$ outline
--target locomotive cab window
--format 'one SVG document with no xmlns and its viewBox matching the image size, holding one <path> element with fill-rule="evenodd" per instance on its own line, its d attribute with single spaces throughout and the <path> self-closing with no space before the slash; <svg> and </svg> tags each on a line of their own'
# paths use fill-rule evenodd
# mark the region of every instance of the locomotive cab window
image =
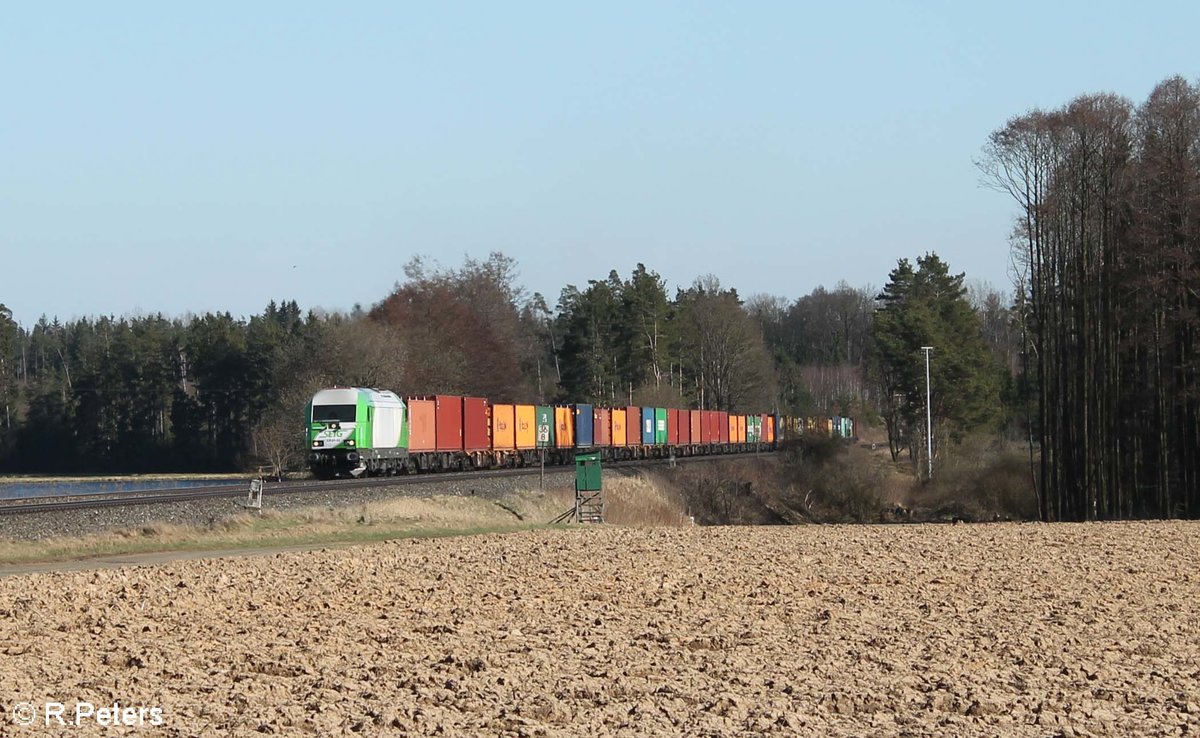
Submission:
<svg viewBox="0 0 1200 738">
<path fill-rule="evenodd" d="M 356 406 L 351 404 L 345 405 L 326 405 L 313 407 L 313 422 L 355 422 L 355 416 Z"/>
</svg>

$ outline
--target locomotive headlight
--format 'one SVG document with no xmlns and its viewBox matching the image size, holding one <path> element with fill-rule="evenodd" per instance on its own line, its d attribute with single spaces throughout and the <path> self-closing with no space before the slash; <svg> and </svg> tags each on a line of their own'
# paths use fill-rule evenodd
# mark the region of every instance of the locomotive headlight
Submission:
<svg viewBox="0 0 1200 738">
<path fill-rule="evenodd" d="M 319 448 L 323 445 L 322 441 L 316 440 L 312 442 L 312 447 L 315 448 Z"/>
<path fill-rule="evenodd" d="M 346 445 L 350 447 L 354 447 L 356 445 L 354 439 L 349 439 L 346 441 Z"/>
</svg>

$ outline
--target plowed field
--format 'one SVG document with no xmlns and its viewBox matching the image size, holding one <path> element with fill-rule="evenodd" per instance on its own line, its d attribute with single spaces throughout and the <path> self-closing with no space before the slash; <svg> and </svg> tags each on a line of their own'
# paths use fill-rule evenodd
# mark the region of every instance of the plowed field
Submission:
<svg viewBox="0 0 1200 738">
<path fill-rule="evenodd" d="M 337 550 L 222 560 L 180 561 L 152 567 L 17 576 L 0 580 L 0 697 L 7 711 L 20 703 L 63 702 L 69 719 L 76 703 L 162 708 L 162 725 L 130 729 L 135 735 L 759 735 L 1176 735 L 1200 730 L 1200 525 L 1182 522 L 1087 525 L 884 526 L 768 528 L 590 529 L 397 542 Z M 81 727 L 53 727 L 49 734 L 114 735 L 120 732 L 84 720 Z M 47 735 L 45 724 L 17 727 L 5 719 L 0 734 Z"/>
</svg>

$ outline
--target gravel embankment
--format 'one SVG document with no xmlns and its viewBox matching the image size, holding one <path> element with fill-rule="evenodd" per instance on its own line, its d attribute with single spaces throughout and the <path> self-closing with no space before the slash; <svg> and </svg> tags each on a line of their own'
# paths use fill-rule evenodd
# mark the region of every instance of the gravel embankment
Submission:
<svg viewBox="0 0 1200 738">
<path fill-rule="evenodd" d="M 147 504 L 133 504 L 91 509 L 24 513 L 0 516 L 0 539 L 19 540 L 42 540 L 58 537 L 73 537 L 105 531 L 135 529 L 155 524 L 207 525 L 243 511 L 244 497 L 236 497 Z M 342 490 L 306 491 L 272 493 L 269 482 L 264 493 L 263 507 L 267 510 L 282 510 L 306 507 L 345 507 L 388 498 L 442 495 L 498 497 L 518 491 L 538 489 L 539 475 L 535 473 L 522 476 L 492 476 L 467 480 L 441 479 L 433 475 L 428 482 L 391 487 L 349 488 Z M 546 471 L 545 482 L 547 490 L 574 489 L 574 470 L 555 469 Z"/>
</svg>

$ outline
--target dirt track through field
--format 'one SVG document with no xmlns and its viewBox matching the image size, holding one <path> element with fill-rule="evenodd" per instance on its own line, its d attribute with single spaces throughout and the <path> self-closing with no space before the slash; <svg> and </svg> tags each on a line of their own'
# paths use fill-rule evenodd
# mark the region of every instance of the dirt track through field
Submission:
<svg viewBox="0 0 1200 738">
<path fill-rule="evenodd" d="M 19 702 L 77 702 L 162 707 L 164 725 L 130 730 L 137 735 L 449 734 L 454 735 L 1176 735 L 1200 731 L 1200 526 L 1192 522 L 1089 525 L 887 526 L 778 528 L 590 529 L 397 542 L 354 548 L 224 560 L 179 561 L 151 567 L 23 575 L 0 580 L 0 698 L 6 711 Z M 15 727 L 4 720 L 0 734 L 47 735 L 46 727 Z M 63 735 L 111 735 L 115 732 L 86 722 Z"/>
</svg>

